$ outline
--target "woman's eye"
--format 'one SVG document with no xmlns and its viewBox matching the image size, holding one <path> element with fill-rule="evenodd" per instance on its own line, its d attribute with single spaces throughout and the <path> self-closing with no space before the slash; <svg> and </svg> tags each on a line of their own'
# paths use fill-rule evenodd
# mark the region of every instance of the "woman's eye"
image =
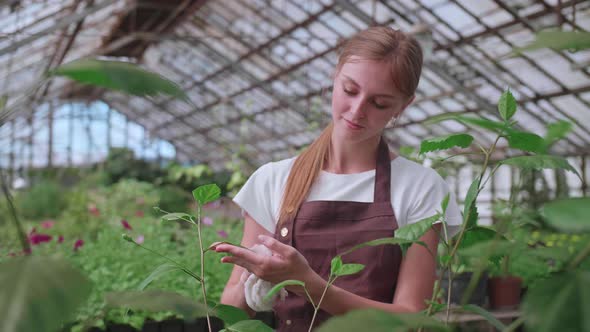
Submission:
<svg viewBox="0 0 590 332">
<path fill-rule="evenodd" d="M 384 109 L 388 107 L 388 105 L 383 105 L 378 103 L 374 101 L 373 104 L 374 104 L 376 108 L 380 109 Z"/>
<path fill-rule="evenodd" d="M 354 95 L 355 93 L 354 91 L 344 88 L 343 89 L 344 93 L 348 95 Z"/>
</svg>

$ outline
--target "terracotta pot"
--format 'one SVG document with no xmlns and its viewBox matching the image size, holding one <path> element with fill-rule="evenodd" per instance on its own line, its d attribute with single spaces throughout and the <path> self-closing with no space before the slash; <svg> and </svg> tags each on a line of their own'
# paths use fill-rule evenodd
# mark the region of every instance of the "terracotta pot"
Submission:
<svg viewBox="0 0 590 332">
<path fill-rule="evenodd" d="M 503 277 L 493 277 L 488 279 L 488 293 L 491 309 L 514 309 L 519 306 L 521 297 L 522 279 L 518 277 L 508 276 Z"/>
</svg>

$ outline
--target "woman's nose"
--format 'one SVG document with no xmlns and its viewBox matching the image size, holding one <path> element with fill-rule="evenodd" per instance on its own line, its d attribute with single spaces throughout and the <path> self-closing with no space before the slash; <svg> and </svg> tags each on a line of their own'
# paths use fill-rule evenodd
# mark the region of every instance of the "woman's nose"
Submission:
<svg viewBox="0 0 590 332">
<path fill-rule="evenodd" d="M 354 118 L 364 118 L 366 114 L 365 113 L 366 102 L 362 99 L 360 99 L 351 105 L 351 112 L 354 116 Z"/>
</svg>

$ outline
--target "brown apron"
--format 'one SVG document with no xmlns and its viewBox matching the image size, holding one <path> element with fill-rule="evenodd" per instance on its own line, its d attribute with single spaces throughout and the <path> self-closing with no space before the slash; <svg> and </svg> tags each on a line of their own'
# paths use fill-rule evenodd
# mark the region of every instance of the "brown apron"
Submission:
<svg viewBox="0 0 590 332">
<path fill-rule="evenodd" d="M 275 231 L 276 239 L 297 249 L 307 260 L 312 269 L 326 280 L 329 278 L 332 258 L 357 244 L 376 239 L 393 236 L 398 226 L 391 204 L 390 193 L 390 185 L 391 165 L 388 148 L 382 137 L 379 144 L 375 179 L 374 202 L 322 201 L 303 202 L 294 220 L 288 220 Z M 366 267 L 357 274 L 337 278 L 334 285 L 361 296 L 378 301 L 392 303 L 402 256 L 400 246 L 382 245 L 380 246 L 362 248 L 343 257 L 343 263 L 362 263 Z M 290 292 L 284 302 L 276 302 L 274 308 L 277 331 L 307 331 L 313 315 L 313 306 L 304 298 Z M 320 309 L 313 325 L 315 328 L 331 316 L 326 312 Z"/>
</svg>

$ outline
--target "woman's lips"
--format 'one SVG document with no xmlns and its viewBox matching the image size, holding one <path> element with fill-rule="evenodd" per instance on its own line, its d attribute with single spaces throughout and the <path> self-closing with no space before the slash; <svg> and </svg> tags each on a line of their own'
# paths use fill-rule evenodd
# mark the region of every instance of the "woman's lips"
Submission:
<svg viewBox="0 0 590 332">
<path fill-rule="evenodd" d="M 358 130 L 365 128 L 348 120 L 344 119 L 347 125 L 350 129 L 357 130 Z"/>
</svg>

